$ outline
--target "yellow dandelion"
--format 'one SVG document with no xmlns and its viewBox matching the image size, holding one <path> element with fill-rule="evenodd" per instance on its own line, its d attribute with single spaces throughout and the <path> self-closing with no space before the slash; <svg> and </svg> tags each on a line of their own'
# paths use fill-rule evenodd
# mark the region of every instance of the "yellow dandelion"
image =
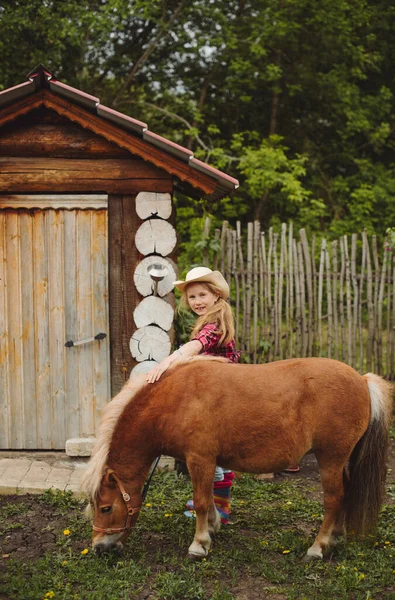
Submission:
<svg viewBox="0 0 395 600">
<path fill-rule="evenodd" d="M 71 533 L 69 529 L 65 529 L 63 532 L 64 535 L 67 536 L 71 534 L 69 533 Z"/>
<path fill-rule="evenodd" d="M 62 562 L 62 566 L 66 566 L 68 563 L 69 562 L 65 560 Z"/>
<path fill-rule="evenodd" d="M 285 550 L 281 553 L 286 554 L 288 554 L 292 551 L 288 550 Z"/>
<path fill-rule="evenodd" d="M 88 548 L 84 548 L 81 552 L 82 555 L 86 555 L 89 551 Z"/>
<path fill-rule="evenodd" d="M 361 580 L 365 579 L 365 574 L 361 573 L 358 575 L 358 580 Z"/>
<path fill-rule="evenodd" d="M 165 513 L 164 517 L 165 515 L 166 519 L 167 517 L 171 517 L 172 515 L 172 513 Z"/>
<path fill-rule="evenodd" d="M 146 503 L 145 506 L 147 507 L 151 507 L 151 503 Z"/>
<path fill-rule="evenodd" d="M 391 545 L 391 543 L 392 542 L 388 541 L 383 542 L 386 544 L 384 545 Z"/>
<path fill-rule="evenodd" d="M 203 557 L 202 562 L 206 562 L 207 560 L 208 559 L 204 558 Z"/>
<path fill-rule="evenodd" d="M 292 505 L 292 501 L 287 501 L 286 504 L 288 505 Z"/>
<path fill-rule="evenodd" d="M 50 591 L 46 593 L 44 597 L 45 598 L 53 598 L 55 594 L 53 591 Z"/>
</svg>

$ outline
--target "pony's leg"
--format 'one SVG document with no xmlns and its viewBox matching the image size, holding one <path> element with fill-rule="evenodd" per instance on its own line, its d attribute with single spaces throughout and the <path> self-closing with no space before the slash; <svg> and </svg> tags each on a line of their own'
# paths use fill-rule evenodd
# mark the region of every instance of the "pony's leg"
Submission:
<svg viewBox="0 0 395 600">
<path fill-rule="evenodd" d="M 339 466 L 324 467 L 320 464 L 320 470 L 324 496 L 324 519 L 318 534 L 312 546 L 308 549 L 306 558 L 317 558 L 322 559 L 329 546 L 334 542 L 332 533 L 342 531 L 342 524 L 344 520 L 343 507 L 344 488 L 343 487 L 343 465 Z"/>
<path fill-rule="evenodd" d="M 212 514 L 213 506 L 213 481 L 215 465 L 187 460 L 187 464 L 193 486 L 193 491 L 194 508 L 196 515 L 196 526 L 194 539 L 188 550 L 188 555 L 192 558 L 198 559 L 203 558 L 208 554 L 211 544 L 211 539 L 209 529 L 209 513 Z M 211 519 L 215 521 L 214 514 Z"/>
<path fill-rule="evenodd" d="M 345 518 L 346 514 L 345 512 L 344 503 L 342 503 L 342 507 L 340 511 L 332 532 L 332 542 L 336 542 L 338 538 L 342 536 L 345 537 L 346 535 Z M 343 488 L 344 494 L 349 481 L 349 476 L 346 470 L 347 469 L 343 469 Z"/>
<path fill-rule="evenodd" d="M 218 533 L 221 527 L 221 518 L 214 501 L 213 498 L 209 508 L 208 519 L 208 529 L 210 534 L 212 535 Z"/>
</svg>

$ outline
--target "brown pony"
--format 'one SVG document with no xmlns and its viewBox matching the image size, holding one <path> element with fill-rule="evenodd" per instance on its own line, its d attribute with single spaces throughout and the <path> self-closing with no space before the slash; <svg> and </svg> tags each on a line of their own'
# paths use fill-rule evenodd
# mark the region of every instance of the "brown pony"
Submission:
<svg viewBox="0 0 395 600">
<path fill-rule="evenodd" d="M 251 473 L 276 472 L 296 463 L 310 450 L 315 454 L 321 475 L 325 513 L 321 528 L 306 556 L 321 558 L 335 538 L 347 530 L 362 535 L 374 529 L 384 494 L 388 434 L 392 412 L 392 386 L 377 375 L 369 374 L 362 376 L 342 362 L 321 358 L 290 359 L 263 365 L 239 365 L 200 357 L 174 368 L 154 384 L 146 384 L 144 374 L 132 379 L 106 408 L 99 432 L 96 448 L 89 464 L 84 483 L 93 505 L 93 548 L 98 552 L 122 548 L 130 528 L 136 521 L 142 503 L 141 494 L 145 479 L 154 458 L 164 453 L 186 462 L 192 479 L 194 505 L 196 512 L 196 532 L 188 553 L 192 557 L 201 558 L 207 555 L 211 544 L 211 535 L 219 531 L 221 521 L 212 497 L 215 465 Z"/>
</svg>

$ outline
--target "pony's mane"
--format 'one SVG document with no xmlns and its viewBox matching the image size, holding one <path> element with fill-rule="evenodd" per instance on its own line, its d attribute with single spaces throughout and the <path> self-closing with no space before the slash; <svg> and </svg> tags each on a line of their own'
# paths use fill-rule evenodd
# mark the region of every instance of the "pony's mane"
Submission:
<svg viewBox="0 0 395 600">
<path fill-rule="evenodd" d="M 86 492 L 91 499 L 95 497 L 99 489 L 107 461 L 110 445 L 114 430 L 122 413 L 127 405 L 146 384 L 146 374 L 145 373 L 134 376 L 127 382 L 117 396 L 105 407 L 98 431 L 97 439 L 88 465 L 81 482 L 81 489 Z"/>
<path fill-rule="evenodd" d="M 102 478 L 106 467 L 111 440 L 119 419 L 126 407 L 147 384 L 146 379 L 146 373 L 142 373 L 131 377 L 116 397 L 105 407 L 98 431 L 97 439 L 89 462 L 81 481 L 81 489 L 86 492 L 90 499 L 94 499 L 99 490 Z M 225 358 L 217 356 L 203 355 L 199 355 L 188 358 L 179 360 L 174 364 L 170 366 L 166 373 L 170 373 L 180 366 L 189 363 L 197 361 L 205 361 L 230 362 Z"/>
</svg>

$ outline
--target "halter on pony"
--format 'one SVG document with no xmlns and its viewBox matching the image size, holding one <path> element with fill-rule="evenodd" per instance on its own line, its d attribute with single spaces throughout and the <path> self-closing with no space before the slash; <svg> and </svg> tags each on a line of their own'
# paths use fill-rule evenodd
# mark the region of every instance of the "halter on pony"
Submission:
<svg viewBox="0 0 395 600">
<path fill-rule="evenodd" d="M 111 474 L 115 481 L 120 492 L 127 509 L 127 515 L 125 523 L 123 527 L 105 528 L 101 528 L 97 526 L 93 523 L 93 530 L 97 532 L 104 533 L 110 535 L 114 533 L 119 533 L 127 531 L 131 528 L 131 522 L 132 516 L 140 511 L 141 505 L 138 507 L 130 507 L 130 495 L 126 491 L 120 479 L 112 469 L 106 468 L 106 473 Z"/>
</svg>

